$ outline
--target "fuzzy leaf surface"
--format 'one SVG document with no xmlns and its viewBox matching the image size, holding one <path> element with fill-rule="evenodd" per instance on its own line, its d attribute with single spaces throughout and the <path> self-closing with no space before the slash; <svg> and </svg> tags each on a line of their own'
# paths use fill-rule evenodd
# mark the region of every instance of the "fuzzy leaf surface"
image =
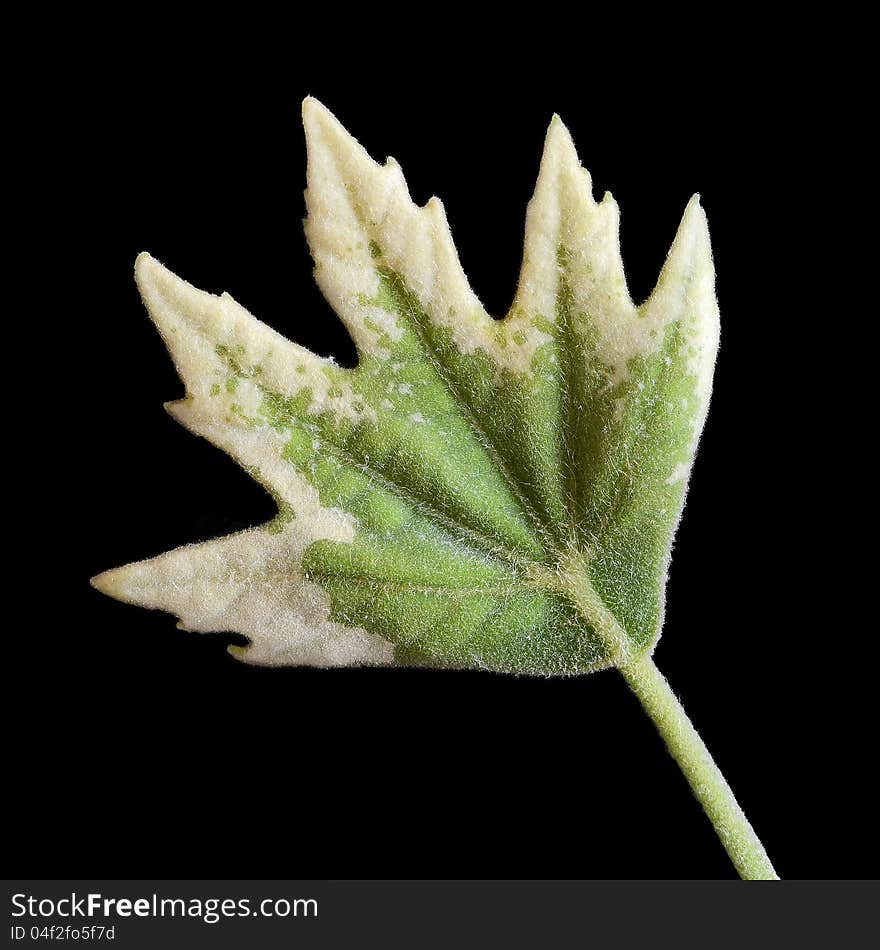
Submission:
<svg viewBox="0 0 880 950">
<path fill-rule="evenodd" d="M 416 207 L 396 161 L 376 164 L 325 108 L 309 98 L 303 109 L 308 148 L 307 231 L 317 282 L 357 345 L 359 363 L 351 370 L 314 355 L 262 324 L 228 295 L 216 296 L 195 289 L 145 254 L 136 263 L 139 291 L 186 385 L 186 397 L 168 408 L 181 423 L 229 453 L 278 500 L 273 522 L 232 536 L 186 547 L 100 575 L 94 585 L 118 599 L 175 613 L 187 630 L 241 632 L 250 644 L 230 648 L 245 661 L 274 665 L 417 665 L 545 675 L 575 674 L 627 663 L 651 650 L 659 636 L 669 555 L 709 397 L 719 330 L 706 218 L 696 197 L 689 203 L 653 294 L 639 307 L 629 298 L 621 260 L 617 206 L 609 194 L 597 204 L 568 132 L 556 117 L 548 130 L 537 185 L 527 213 L 524 255 L 516 298 L 503 321 L 486 313 L 460 266 L 442 205 L 436 198 Z"/>
</svg>

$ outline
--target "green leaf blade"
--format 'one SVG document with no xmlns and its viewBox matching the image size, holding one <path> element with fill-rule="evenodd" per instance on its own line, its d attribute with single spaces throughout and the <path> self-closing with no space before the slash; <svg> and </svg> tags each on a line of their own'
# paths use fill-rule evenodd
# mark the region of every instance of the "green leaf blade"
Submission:
<svg viewBox="0 0 880 950">
<path fill-rule="evenodd" d="M 597 204 L 564 125 L 554 118 L 547 137 L 536 191 L 528 209 L 523 267 L 511 312 L 500 322 L 487 315 L 461 270 L 442 207 L 435 198 L 419 209 L 411 200 L 397 163 L 378 166 L 323 107 L 309 99 L 303 107 L 309 150 L 308 233 L 318 284 L 353 336 L 361 359 L 353 371 L 316 357 L 260 324 L 228 296 L 212 297 L 184 283 L 146 256 L 138 260 L 140 290 L 187 386 L 187 398 L 169 407 L 178 420 L 231 454 L 278 499 L 279 516 L 268 525 L 228 539 L 184 549 L 102 575 L 95 585 L 122 599 L 175 612 L 190 629 L 234 629 L 253 641 L 237 654 L 260 663 L 398 663 L 551 675 L 572 674 L 624 663 L 651 648 L 659 634 L 670 545 L 707 404 L 717 337 L 717 310 L 705 218 L 696 201 L 689 206 L 656 290 L 641 308 L 628 298 L 620 253 L 617 206 L 609 196 Z"/>
</svg>

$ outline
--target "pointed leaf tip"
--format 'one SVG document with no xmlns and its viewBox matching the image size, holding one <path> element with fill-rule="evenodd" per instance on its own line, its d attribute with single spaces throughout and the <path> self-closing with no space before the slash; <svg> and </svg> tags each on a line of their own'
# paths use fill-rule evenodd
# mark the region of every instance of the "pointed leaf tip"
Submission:
<svg viewBox="0 0 880 950">
<path fill-rule="evenodd" d="M 146 251 L 142 251 L 137 255 L 134 266 L 135 278 L 138 287 L 142 290 L 143 285 L 157 269 L 161 269 L 162 265 Z"/>
<path fill-rule="evenodd" d="M 113 569 L 103 572 L 90 578 L 89 583 L 94 589 L 107 596 L 117 599 L 122 599 L 122 590 L 120 582 L 120 569 Z"/>
<path fill-rule="evenodd" d="M 702 206 L 699 193 L 695 193 L 689 200 L 685 208 L 670 254 L 674 252 L 677 244 L 686 247 L 693 254 L 701 253 L 711 258 L 710 242 L 707 217 Z"/>
<path fill-rule="evenodd" d="M 301 107 L 302 120 L 307 121 L 318 116 L 323 112 L 327 112 L 326 107 L 315 97 L 309 95 L 303 99 Z"/>
<path fill-rule="evenodd" d="M 135 265 L 135 279 L 143 301 L 153 321 L 160 325 L 167 321 L 167 316 L 161 308 L 170 306 L 178 310 L 185 309 L 186 303 L 203 294 L 183 279 L 179 277 L 148 253 L 143 252 L 138 255 Z"/>
<path fill-rule="evenodd" d="M 135 276 L 138 287 L 143 296 L 146 287 L 159 285 L 164 280 L 171 279 L 185 283 L 160 262 L 153 257 L 147 252 L 140 252 L 137 257 L 135 263 Z"/>
<path fill-rule="evenodd" d="M 688 228 L 703 227 L 707 227 L 707 221 L 699 193 L 694 193 L 689 200 L 686 205 L 683 213 L 680 227 L 687 225 Z"/>
<path fill-rule="evenodd" d="M 302 119 L 308 142 L 310 136 L 321 132 L 325 133 L 332 132 L 346 139 L 352 138 L 333 113 L 322 103 L 316 98 L 310 96 L 305 98 L 302 105 Z"/>
<path fill-rule="evenodd" d="M 538 189 L 543 183 L 555 191 L 559 188 L 560 180 L 578 181 L 578 187 L 586 187 L 585 196 L 589 206 L 594 202 L 592 194 L 592 180 L 588 170 L 582 165 L 570 132 L 558 115 L 554 114 L 546 134 L 541 162 Z"/>
<path fill-rule="evenodd" d="M 545 138 L 545 152 L 551 145 L 557 148 L 564 148 L 572 154 L 577 161 L 577 155 L 573 140 L 567 127 L 558 114 L 554 113 L 551 119 Z"/>
</svg>

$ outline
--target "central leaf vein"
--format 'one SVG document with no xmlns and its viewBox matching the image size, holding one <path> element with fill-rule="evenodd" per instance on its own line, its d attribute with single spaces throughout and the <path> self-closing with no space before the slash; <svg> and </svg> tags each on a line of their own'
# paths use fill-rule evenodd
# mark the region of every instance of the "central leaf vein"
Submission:
<svg viewBox="0 0 880 950">
<path fill-rule="evenodd" d="M 545 549 L 555 553 L 556 546 L 552 531 L 545 524 L 509 469 L 502 454 L 484 429 L 457 382 L 448 371 L 424 326 L 427 317 L 400 275 L 389 268 L 380 267 L 378 271 L 394 288 L 399 301 L 398 312 L 407 318 L 421 344 L 427 362 L 443 385 L 466 421 L 475 439 L 491 460 L 521 510 L 543 542 Z"/>
</svg>

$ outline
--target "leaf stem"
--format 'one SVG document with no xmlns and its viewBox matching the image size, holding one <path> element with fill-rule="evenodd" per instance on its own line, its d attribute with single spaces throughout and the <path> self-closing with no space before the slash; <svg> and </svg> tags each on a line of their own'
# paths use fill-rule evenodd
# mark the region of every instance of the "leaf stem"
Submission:
<svg viewBox="0 0 880 950">
<path fill-rule="evenodd" d="M 646 655 L 621 667 L 620 672 L 661 734 L 669 752 L 678 764 L 713 825 L 718 836 L 742 879 L 751 880 L 779 880 L 764 848 L 735 798 L 731 789 L 662 673 L 658 669 L 651 656 Z"/>
</svg>

